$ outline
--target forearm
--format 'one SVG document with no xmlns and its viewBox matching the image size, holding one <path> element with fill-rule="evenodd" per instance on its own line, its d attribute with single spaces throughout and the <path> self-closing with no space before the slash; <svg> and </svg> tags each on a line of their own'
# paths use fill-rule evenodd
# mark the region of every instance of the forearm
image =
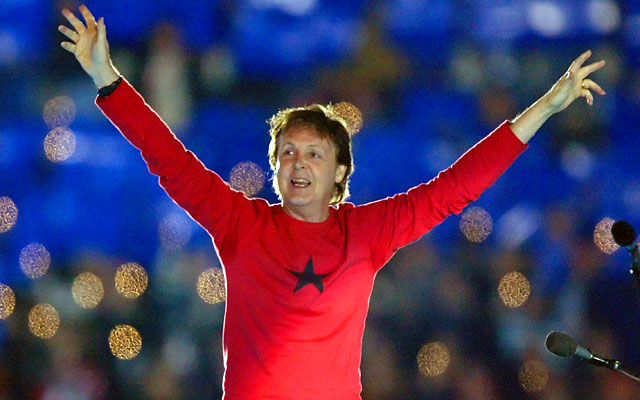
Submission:
<svg viewBox="0 0 640 400">
<path fill-rule="evenodd" d="M 108 66 L 106 66 L 100 70 L 98 70 L 89 75 L 98 89 L 105 87 L 111 84 L 117 80 L 120 76 L 119 72 L 111 62 L 109 62 Z"/>
<path fill-rule="evenodd" d="M 167 148 L 175 148 L 176 139 L 170 129 L 148 105 L 141 96 L 126 79 L 123 79 L 114 92 L 107 97 L 99 96 L 95 99 L 96 104 L 104 114 L 132 145 L 145 153 L 165 152 Z M 154 140 L 149 142 L 150 146 L 145 144 L 149 135 L 153 135 Z"/>
<path fill-rule="evenodd" d="M 218 175 L 207 169 L 193 153 L 187 150 L 169 128 L 128 81 L 124 78 L 113 93 L 105 97 L 99 95 L 95 102 L 105 115 L 130 143 L 139 150 L 151 174 L 158 176 L 160 185 L 177 204 L 189 213 L 191 217 L 212 233 L 213 227 L 219 225 L 217 221 L 226 218 L 222 213 L 232 209 L 233 196 L 244 197 L 240 195 L 233 195 L 229 188 Z"/>
<path fill-rule="evenodd" d="M 556 112 L 549 102 L 548 100 L 549 92 L 539 99 L 524 111 L 517 116 L 511 123 L 510 127 L 513 132 L 520 141 L 525 144 L 531 139 L 542 125 Z"/>
</svg>

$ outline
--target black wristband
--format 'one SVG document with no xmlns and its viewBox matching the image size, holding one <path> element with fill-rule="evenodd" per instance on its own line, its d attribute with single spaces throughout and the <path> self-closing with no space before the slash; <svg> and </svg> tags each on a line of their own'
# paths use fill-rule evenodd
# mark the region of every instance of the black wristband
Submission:
<svg viewBox="0 0 640 400">
<path fill-rule="evenodd" d="M 112 94 L 121 82 L 123 78 L 121 75 L 117 80 L 112 83 L 111 84 L 101 88 L 98 91 L 98 96 L 104 97 L 109 95 Z"/>
</svg>

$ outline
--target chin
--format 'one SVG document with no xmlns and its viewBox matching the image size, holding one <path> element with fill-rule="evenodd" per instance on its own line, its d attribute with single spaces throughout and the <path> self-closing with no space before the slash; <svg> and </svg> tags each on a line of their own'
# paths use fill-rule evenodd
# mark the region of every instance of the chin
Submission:
<svg viewBox="0 0 640 400">
<path fill-rule="evenodd" d="M 283 199 L 283 203 L 285 203 L 292 206 L 304 206 L 309 204 L 312 202 L 308 199 L 306 199 L 298 196 L 288 197 L 283 196 L 282 199 Z"/>
</svg>

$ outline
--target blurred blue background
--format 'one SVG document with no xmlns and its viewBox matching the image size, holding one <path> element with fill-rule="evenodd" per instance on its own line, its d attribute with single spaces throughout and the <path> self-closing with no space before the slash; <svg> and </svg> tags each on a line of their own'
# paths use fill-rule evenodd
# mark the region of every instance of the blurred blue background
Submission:
<svg viewBox="0 0 640 400">
<path fill-rule="evenodd" d="M 593 49 L 592 61 L 607 59 L 606 67 L 592 76 L 608 93 L 589 108 L 582 99 L 546 123 L 517 162 L 476 203 L 492 216 L 492 234 L 480 244 L 469 242 L 460 230 L 460 216 L 453 216 L 417 242 L 401 250 L 378 275 L 365 334 L 362 373 L 364 399 L 638 399 L 640 390 L 622 376 L 547 354 L 543 339 L 550 330 L 566 331 L 597 352 L 640 368 L 639 289 L 628 273 L 630 258 L 622 249 L 607 255 L 594 244 L 594 229 L 603 218 L 624 219 L 640 227 L 640 173 L 636 164 L 640 141 L 640 1 L 580 0 L 552 1 L 421 0 L 371 1 L 303 0 L 132 1 L 87 1 L 95 16 L 104 16 L 114 64 L 204 163 L 227 180 L 238 163 L 253 162 L 263 170 L 267 181 L 256 195 L 277 202 L 269 183 L 267 119 L 281 108 L 305 104 L 350 101 L 362 109 L 365 127 L 354 138 L 355 173 L 352 177 L 350 201 L 360 204 L 402 192 L 433 177 L 501 122 L 514 117 L 547 91 L 581 52 Z M 0 235 L 0 281 L 17 292 L 15 313 L 0 322 L 0 399 L 219 398 L 222 372 L 221 343 L 223 305 L 206 305 L 194 292 L 199 272 L 219 265 L 209 237 L 164 194 L 137 154 L 93 104 L 96 89 L 72 56 L 58 45 L 64 38 L 55 27 L 66 22 L 59 12 L 65 7 L 78 11 L 74 1 L 4 0 L 0 13 L 0 194 L 11 198 L 20 212 L 15 227 Z M 137 300 L 122 300 L 113 289 L 113 274 L 120 263 L 136 261 L 149 271 L 150 289 Z M 105 279 L 105 298 L 95 310 L 83 310 L 74 305 L 69 289 L 73 277 L 88 269 Z M 129 362 L 111 356 L 106 339 L 112 326 L 129 322 L 144 336 L 142 354 Z M 45 342 L 27 331 L 27 310 L 38 301 L 55 305 L 63 323 L 55 337 Z M 422 344 L 435 341 L 446 343 L 452 356 L 447 372 L 434 378 L 421 375 L 415 358 Z M 506 308 L 498 296 L 498 281 L 509 271 L 521 271 L 531 282 L 531 296 L 521 308 Z M 32 242 L 42 243 L 52 256 L 50 272 L 34 281 L 24 276 L 18 262 L 22 248 Z M 62 125 L 76 136 L 76 151 L 64 162 L 52 162 L 45 155 L 43 141 L 51 130 Z M 550 378 L 537 392 L 527 391 L 519 379 L 525 361 L 542 361 Z"/>
</svg>

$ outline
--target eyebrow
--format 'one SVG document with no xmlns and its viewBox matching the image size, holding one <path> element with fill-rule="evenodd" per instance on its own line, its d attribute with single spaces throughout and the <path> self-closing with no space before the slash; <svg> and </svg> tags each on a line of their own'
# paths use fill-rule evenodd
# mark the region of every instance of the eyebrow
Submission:
<svg viewBox="0 0 640 400">
<path fill-rule="evenodd" d="M 323 148 L 318 144 L 311 144 L 306 146 L 307 147 L 319 148 L 319 149 L 323 150 Z M 297 147 L 291 142 L 286 142 L 282 144 L 282 147 L 284 147 L 288 145 L 290 145 L 294 147 Z"/>
</svg>

